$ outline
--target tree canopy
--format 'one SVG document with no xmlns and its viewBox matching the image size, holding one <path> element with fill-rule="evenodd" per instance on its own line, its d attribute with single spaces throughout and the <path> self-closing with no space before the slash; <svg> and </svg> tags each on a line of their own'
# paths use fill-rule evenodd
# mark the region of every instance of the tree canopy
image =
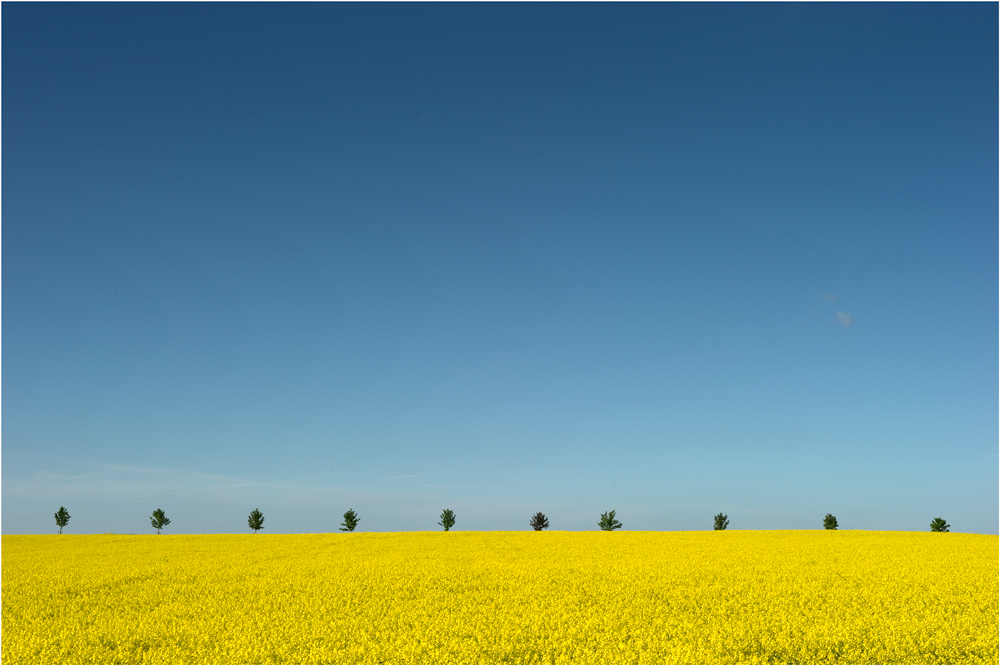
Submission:
<svg viewBox="0 0 1000 666">
<path fill-rule="evenodd" d="M 622 525 L 619 521 L 615 519 L 616 510 L 612 510 L 609 512 L 602 513 L 598 524 L 602 531 L 611 531 L 622 528 Z"/>
</svg>

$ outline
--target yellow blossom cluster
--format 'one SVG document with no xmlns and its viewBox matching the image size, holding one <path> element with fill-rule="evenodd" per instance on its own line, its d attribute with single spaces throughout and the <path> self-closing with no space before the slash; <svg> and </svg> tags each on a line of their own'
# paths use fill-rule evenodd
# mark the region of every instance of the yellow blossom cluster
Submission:
<svg viewBox="0 0 1000 666">
<path fill-rule="evenodd" d="M 287 535 L 2 536 L 2 663 L 19 663 L 306 663 L 987 663 L 998 664 L 998 536 L 951 533 L 832 531 L 732 531 L 702 532 L 438 532 Z"/>
</svg>

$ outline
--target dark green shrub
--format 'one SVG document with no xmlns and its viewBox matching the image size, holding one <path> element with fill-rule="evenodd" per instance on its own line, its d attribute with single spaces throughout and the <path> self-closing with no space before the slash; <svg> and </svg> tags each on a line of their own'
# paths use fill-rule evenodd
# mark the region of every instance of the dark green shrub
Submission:
<svg viewBox="0 0 1000 666">
<path fill-rule="evenodd" d="M 59 534 L 62 534 L 62 528 L 66 526 L 68 522 L 71 517 L 65 508 L 61 506 L 59 510 L 55 514 L 55 519 L 56 523 L 59 528 Z"/>
<path fill-rule="evenodd" d="M 949 532 L 949 525 L 941 518 L 936 518 L 931 521 L 930 528 L 932 532 Z"/>
<path fill-rule="evenodd" d="M 606 512 L 601 515 L 600 522 L 598 523 L 601 530 L 608 531 L 612 531 L 616 529 L 620 529 L 623 525 L 615 519 L 615 510 L 611 510 L 610 512 Z"/>
<path fill-rule="evenodd" d="M 442 526 L 446 532 L 450 530 L 450 528 L 454 526 L 456 517 L 455 513 L 449 509 L 445 509 L 441 515 L 441 520 L 438 524 Z"/>
<path fill-rule="evenodd" d="M 264 516 L 256 507 L 250 514 L 248 520 L 248 525 L 254 531 L 255 535 L 259 529 L 263 529 Z"/>
<path fill-rule="evenodd" d="M 529 524 L 535 531 L 539 531 L 549 528 L 549 523 L 547 517 L 542 512 L 538 512 L 530 520 Z"/>
<path fill-rule="evenodd" d="M 166 516 L 162 509 L 157 508 L 152 514 L 151 519 L 152 526 L 157 530 L 157 534 L 160 534 L 161 530 L 167 525 L 169 525 L 171 521 Z"/>
<path fill-rule="evenodd" d="M 339 531 L 353 532 L 358 525 L 359 519 L 356 513 L 353 509 L 349 509 L 344 515 L 344 521 Z"/>
</svg>

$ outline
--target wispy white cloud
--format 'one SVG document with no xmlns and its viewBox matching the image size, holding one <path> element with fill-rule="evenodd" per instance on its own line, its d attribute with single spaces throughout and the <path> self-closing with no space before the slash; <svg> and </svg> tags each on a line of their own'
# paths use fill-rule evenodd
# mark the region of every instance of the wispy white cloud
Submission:
<svg viewBox="0 0 1000 666">
<path fill-rule="evenodd" d="M 83 499 L 100 502 L 134 502 L 175 500 L 206 506 L 244 504 L 254 506 L 265 502 L 290 507 L 359 503 L 410 504 L 416 501 L 430 501 L 437 491 L 457 489 L 451 486 L 418 484 L 404 488 L 395 481 L 435 475 L 432 473 L 332 480 L 324 475 L 312 475 L 276 478 L 256 478 L 207 472 L 196 469 L 181 467 L 84 463 L 88 467 L 84 471 L 62 468 L 37 469 L 18 474 L 5 470 L 2 490 L 4 498 L 29 500 L 52 499 Z"/>
<path fill-rule="evenodd" d="M 55 495 L 97 498 L 115 500 L 135 500 L 153 497 L 178 496 L 210 498 L 236 498 L 263 493 L 299 494 L 316 489 L 318 477 L 307 477 L 270 480 L 264 480 L 209 473 L 181 467 L 129 466 L 110 464 L 89 464 L 90 469 L 84 472 L 70 472 L 59 470 L 37 470 L 20 477 L 4 476 L 3 495 L 14 497 L 46 497 Z"/>
<path fill-rule="evenodd" d="M 889 422 L 888 425 L 928 425 L 976 420 L 983 418 L 984 417 L 957 417 L 959 418 L 935 419 L 914 419 Z"/>
<path fill-rule="evenodd" d="M 834 294 L 828 293 L 819 293 L 819 297 L 826 302 L 834 302 L 839 301 L 839 296 Z"/>
<path fill-rule="evenodd" d="M 851 327 L 854 321 L 854 318 L 852 314 L 846 312 L 838 311 L 836 315 L 835 320 L 839 325 L 845 328 Z"/>
<path fill-rule="evenodd" d="M 2 491 L 4 500 L 20 508 L 20 513 L 6 512 L 3 517 L 5 533 L 35 533 L 39 528 L 38 516 L 52 515 L 48 507 L 88 505 L 87 514 L 80 510 L 73 525 L 87 533 L 113 532 L 137 533 L 150 527 L 142 512 L 161 505 L 169 511 L 176 523 L 170 527 L 176 533 L 201 533 L 247 529 L 243 512 L 258 506 L 270 518 L 267 527 L 273 532 L 334 531 L 339 520 L 339 512 L 351 507 L 361 511 L 364 530 L 395 531 L 403 529 L 438 529 L 434 523 L 443 505 L 461 505 L 463 517 L 475 504 L 466 497 L 460 504 L 455 499 L 464 496 L 460 489 L 380 480 L 376 475 L 333 479 L 327 475 L 263 478 L 212 473 L 197 469 L 181 467 L 78 463 L 76 467 L 53 467 L 15 472 L 5 467 Z M 495 509 L 496 502 L 483 500 L 483 514 Z M 431 476 L 435 473 L 401 476 L 405 477 Z"/>
<path fill-rule="evenodd" d="M 378 478 L 386 480 L 393 479 L 400 479 L 415 478 L 428 476 L 434 473 L 421 473 L 419 474 L 395 475 L 383 476 Z"/>
</svg>

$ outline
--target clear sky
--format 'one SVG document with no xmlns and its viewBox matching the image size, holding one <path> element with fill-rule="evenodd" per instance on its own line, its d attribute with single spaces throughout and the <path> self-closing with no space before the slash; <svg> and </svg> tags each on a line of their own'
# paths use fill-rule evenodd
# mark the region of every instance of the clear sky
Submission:
<svg viewBox="0 0 1000 666">
<path fill-rule="evenodd" d="M 54 512 L 63 504 L 72 516 L 66 533 L 153 533 L 148 515 L 159 506 L 173 522 L 165 533 L 247 532 L 247 514 L 259 506 L 267 533 L 336 531 L 348 507 L 359 512 L 359 531 L 435 530 L 442 508 L 455 510 L 458 530 L 525 530 L 534 511 L 547 513 L 552 529 L 596 530 L 600 513 L 613 509 L 627 530 L 711 530 L 713 514 L 725 512 L 733 529 L 817 529 L 828 512 L 846 529 L 924 531 L 940 515 L 958 532 L 998 533 L 998 4 L 948 4 L 63 4 L 2 4 L 2 532 L 55 533 Z"/>
</svg>

